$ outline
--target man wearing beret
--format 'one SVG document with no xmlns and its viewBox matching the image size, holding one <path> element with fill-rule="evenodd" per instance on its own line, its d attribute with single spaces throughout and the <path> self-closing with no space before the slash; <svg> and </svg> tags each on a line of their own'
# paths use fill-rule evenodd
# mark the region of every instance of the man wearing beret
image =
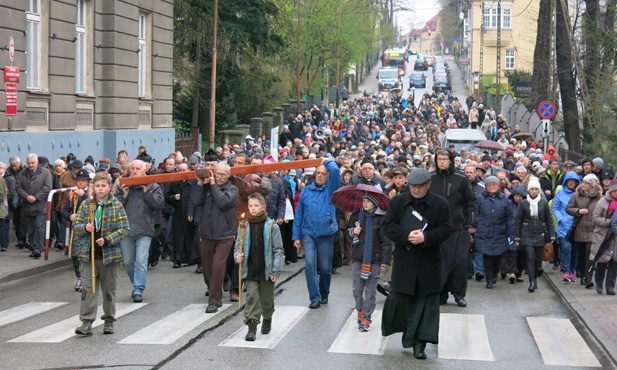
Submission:
<svg viewBox="0 0 617 370">
<path fill-rule="evenodd" d="M 452 231 L 450 208 L 447 200 L 431 192 L 431 175 L 426 169 L 412 168 L 408 177 L 409 190 L 393 197 L 383 225 L 386 236 L 393 241 L 395 245 L 391 286 L 391 291 L 386 300 L 383 311 L 382 326 L 382 335 L 386 336 L 399 332 L 403 332 L 402 343 L 404 348 L 413 347 L 413 356 L 418 359 L 426 359 L 425 348 L 427 343 L 438 344 L 439 324 L 439 309 L 441 285 L 440 277 L 441 267 L 441 247 Z"/>
</svg>

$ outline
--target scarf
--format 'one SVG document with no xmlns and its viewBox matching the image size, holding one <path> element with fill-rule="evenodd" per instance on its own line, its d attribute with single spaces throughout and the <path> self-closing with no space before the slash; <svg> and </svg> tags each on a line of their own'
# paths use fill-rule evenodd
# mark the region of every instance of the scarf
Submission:
<svg viewBox="0 0 617 370">
<path fill-rule="evenodd" d="M 372 219 L 376 212 L 369 213 L 361 209 L 359 217 L 359 222 L 361 226 L 363 231 L 366 230 L 363 257 L 360 276 L 362 280 L 368 280 L 370 276 L 371 270 L 372 255 L 373 241 L 373 221 Z"/>
<path fill-rule="evenodd" d="M 267 214 L 265 210 L 259 214 L 255 216 L 251 215 L 250 213 L 248 214 L 247 219 L 250 223 L 255 223 L 264 222 L 267 218 Z"/>
<path fill-rule="evenodd" d="M 534 199 L 529 196 L 531 195 L 527 195 L 527 199 L 530 205 L 530 214 L 532 218 L 538 218 L 538 204 L 541 199 L 541 196 L 539 195 Z"/>
<path fill-rule="evenodd" d="M 612 199 L 609 204 L 607 211 L 607 218 L 611 218 L 617 209 L 617 199 L 611 196 L 611 200 Z"/>
</svg>

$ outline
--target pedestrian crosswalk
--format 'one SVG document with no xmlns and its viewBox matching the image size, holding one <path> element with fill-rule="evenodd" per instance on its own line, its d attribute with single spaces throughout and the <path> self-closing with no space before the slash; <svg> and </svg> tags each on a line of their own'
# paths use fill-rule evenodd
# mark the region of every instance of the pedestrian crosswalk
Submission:
<svg viewBox="0 0 617 370">
<path fill-rule="evenodd" d="M 227 310 L 231 305 L 226 303 L 217 313 L 205 314 L 206 304 L 189 304 L 169 314 L 122 338 L 113 338 L 118 345 L 143 344 L 170 345 L 186 338 L 191 331 L 218 317 L 217 322 L 227 318 L 225 322 L 232 334 L 217 343 L 221 347 L 275 349 L 298 325 L 301 321 L 307 319 L 308 307 L 279 305 L 274 313 L 272 332 L 267 335 L 259 335 L 254 343 L 245 341 L 246 327 L 243 323 L 242 315 L 232 317 L 233 310 Z M 526 323 L 545 365 L 562 366 L 602 367 L 600 363 L 570 319 L 549 317 L 526 317 Z M 440 344 L 436 347 L 438 360 L 499 361 L 494 354 L 484 315 L 442 313 L 440 319 Z M 376 309 L 372 316 L 372 323 L 370 332 L 358 332 L 357 311 L 352 311 L 340 327 L 332 328 L 337 334 L 328 349 L 328 353 L 341 354 L 384 355 L 389 347 L 401 346 L 398 341 L 381 335 L 381 324 L 382 310 Z M 8 340 L 11 343 L 59 343 L 70 339 L 75 336 L 74 330 L 80 323 L 78 314 Z M 29 302 L 0 312 L 0 327 L 15 325 L 28 318 L 63 307 L 69 302 Z M 121 318 L 145 307 L 149 303 L 116 303 L 116 317 L 122 322 Z M 92 327 L 104 324 L 98 318 Z"/>
</svg>

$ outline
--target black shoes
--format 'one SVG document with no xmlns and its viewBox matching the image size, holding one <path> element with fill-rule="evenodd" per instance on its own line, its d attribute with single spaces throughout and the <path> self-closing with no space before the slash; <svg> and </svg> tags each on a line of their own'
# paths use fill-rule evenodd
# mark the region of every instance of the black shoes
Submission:
<svg viewBox="0 0 617 370">
<path fill-rule="evenodd" d="M 255 341 L 256 339 L 257 324 L 255 320 L 250 320 L 247 325 L 248 325 L 248 331 L 245 337 L 245 341 Z"/>
<path fill-rule="evenodd" d="M 528 291 L 531 293 L 533 293 L 537 288 L 537 280 L 535 279 L 531 279 L 529 283 Z"/>
<path fill-rule="evenodd" d="M 483 280 L 484 279 L 484 275 L 480 273 L 476 273 L 475 276 L 475 280 L 479 282 Z"/>
<path fill-rule="evenodd" d="M 219 307 L 218 307 L 215 305 L 208 305 L 206 310 L 205 313 L 213 313 L 217 312 Z"/>
<path fill-rule="evenodd" d="M 602 294 L 603 290 L 603 289 L 601 284 L 597 284 L 596 288 L 596 292 L 599 294 Z"/>
<path fill-rule="evenodd" d="M 607 288 L 606 294 L 609 295 L 615 295 L 615 291 L 614 288 Z"/>
<path fill-rule="evenodd" d="M 174 269 L 181 268 L 181 263 L 179 262 L 174 262 L 173 267 Z"/>
<path fill-rule="evenodd" d="M 486 284 L 486 289 L 492 289 L 493 287 L 493 285 L 492 281 L 487 281 Z"/>
<path fill-rule="evenodd" d="M 30 257 L 37 259 L 41 257 L 41 254 L 36 252 L 32 252 L 29 256 Z"/>
<path fill-rule="evenodd" d="M 322 298 L 321 299 L 320 304 L 328 304 L 328 295 L 322 294 Z"/>
<path fill-rule="evenodd" d="M 311 309 L 315 309 L 319 308 L 321 304 L 320 301 L 313 301 L 313 303 L 312 301 L 308 307 Z"/>
<path fill-rule="evenodd" d="M 384 295 L 384 296 L 388 296 L 391 289 L 390 283 L 389 282 L 386 282 L 382 283 L 378 283 L 377 286 L 377 291 Z"/>
<path fill-rule="evenodd" d="M 199 263 L 195 271 L 195 274 L 203 274 L 203 266 L 200 264 Z"/>
<path fill-rule="evenodd" d="M 426 343 L 424 342 L 415 342 L 413 346 L 413 356 L 417 359 L 425 359 L 428 357 L 427 356 L 425 352 Z"/>
<path fill-rule="evenodd" d="M 592 289 L 590 288 L 594 287 L 595 284 L 591 281 L 590 282 L 589 279 L 585 285 L 586 290 L 587 289 Z"/>
<path fill-rule="evenodd" d="M 271 330 L 272 319 L 264 319 L 262 323 L 261 329 L 261 333 L 264 334 L 268 334 L 272 331 Z"/>
<path fill-rule="evenodd" d="M 467 304 L 465 298 L 461 297 L 462 298 L 455 298 L 455 300 L 458 306 L 461 307 L 467 307 Z M 488 288 L 488 284 L 487 282 L 487 286 Z M 491 287 L 492 289 L 492 285 L 491 283 Z"/>
<path fill-rule="evenodd" d="M 143 300 L 143 298 L 141 294 L 134 294 L 133 297 L 133 302 L 137 303 L 141 303 Z"/>
</svg>

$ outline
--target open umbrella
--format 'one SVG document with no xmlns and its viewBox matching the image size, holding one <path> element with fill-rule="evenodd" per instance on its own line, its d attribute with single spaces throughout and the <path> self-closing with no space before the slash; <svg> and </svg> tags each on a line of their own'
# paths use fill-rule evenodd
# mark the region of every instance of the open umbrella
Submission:
<svg viewBox="0 0 617 370">
<path fill-rule="evenodd" d="M 347 185 L 342 187 L 334 192 L 330 203 L 343 212 L 359 212 L 362 208 L 362 197 L 364 193 L 370 193 L 378 201 L 378 207 L 385 211 L 389 208 L 389 203 L 390 201 L 388 197 L 382 190 L 375 186 L 363 184 L 355 184 L 353 185 Z"/>
<path fill-rule="evenodd" d="M 474 148 L 478 148 L 483 149 L 494 151 L 500 151 L 504 150 L 502 146 L 498 143 L 494 141 L 488 140 L 482 140 L 474 144 Z"/>
<path fill-rule="evenodd" d="M 523 140 L 523 141 L 530 140 L 533 138 L 533 134 L 529 133 L 518 133 L 513 135 L 512 134 L 512 138 Z"/>
</svg>

